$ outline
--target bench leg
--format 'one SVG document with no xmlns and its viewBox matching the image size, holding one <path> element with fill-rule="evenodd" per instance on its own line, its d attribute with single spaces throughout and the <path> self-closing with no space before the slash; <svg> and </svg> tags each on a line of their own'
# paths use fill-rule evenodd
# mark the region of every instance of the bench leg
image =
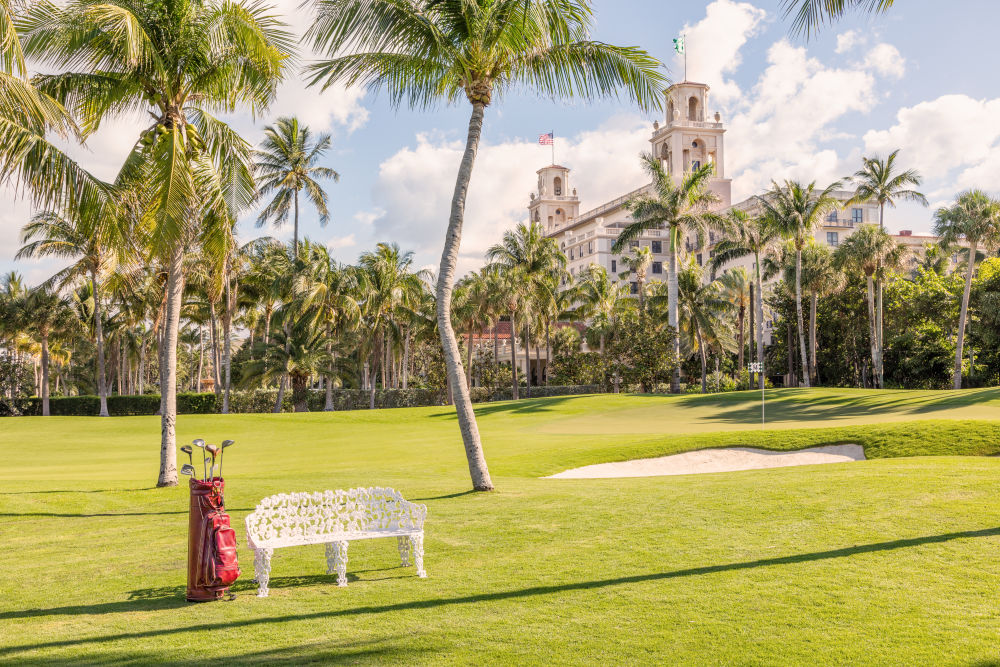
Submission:
<svg viewBox="0 0 1000 667">
<path fill-rule="evenodd" d="M 401 567 L 407 567 L 410 565 L 410 548 L 409 550 L 410 542 L 408 536 L 399 536 L 397 539 L 399 552 L 401 560 Z"/>
<path fill-rule="evenodd" d="M 423 543 L 423 534 L 422 533 L 408 537 L 409 538 L 411 550 L 414 556 L 414 561 L 418 577 L 425 578 L 427 575 L 423 565 L 423 558 L 424 554 Z"/>
<path fill-rule="evenodd" d="M 340 587 L 347 587 L 347 579 L 346 574 L 348 558 L 347 553 L 348 541 L 338 541 L 333 543 L 335 556 L 334 560 L 337 573 L 337 585 Z"/>
<path fill-rule="evenodd" d="M 257 597 L 267 597 L 269 591 L 268 587 L 271 564 L 272 549 L 255 549 L 255 579 L 258 584 L 258 592 Z"/>
<path fill-rule="evenodd" d="M 327 574 L 334 574 L 337 568 L 336 561 L 336 542 L 325 543 L 325 551 L 327 563 Z"/>
</svg>

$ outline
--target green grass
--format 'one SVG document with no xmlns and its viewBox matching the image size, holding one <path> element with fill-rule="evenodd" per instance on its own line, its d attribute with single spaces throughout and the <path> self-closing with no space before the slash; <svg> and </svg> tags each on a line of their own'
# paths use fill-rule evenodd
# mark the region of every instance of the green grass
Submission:
<svg viewBox="0 0 1000 667">
<path fill-rule="evenodd" d="M 235 602 L 192 606 L 183 601 L 187 489 L 150 489 L 156 470 L 159 432 L 157 418 L 18 418 L 0 422 L 0 662 L 252 662 L 452 663 L 941 664 L 992 663 L 1000 658 L 997 557 L 1000 547 L 999 458 L 973 455 L 1000 454 L 1000 391 L 870 392 L 854 390 L 792 390 L 769 392 L 769 429 L 759 427 L 759 395 L 565 397 L 480 406 L 478 414 L 497 493 L 472 495 L 454 416 L 448 407 L 301 415 L 181 416 L 178 439 L 237 440 L 226 461 L 227 501 L 243 544 L 242 518 L 268 493 L 378 484 L 392 486 L 429 507 L 426 541 L 428 580 L 398 567 L 394 541 L 378 540 L 351 545 L 348 589 L 338 589 L 326 572 L 321 546 L 278 550 L 268 600 L 253 597 L 251 552 L 240 550 L 244 572 Z M 613 480 L 545 480 L 538 477 L 581 465 L 727 444 L 787 449 L 835 442 L 858 442 L 873 461 L 705 475 Z"/>
</svg>

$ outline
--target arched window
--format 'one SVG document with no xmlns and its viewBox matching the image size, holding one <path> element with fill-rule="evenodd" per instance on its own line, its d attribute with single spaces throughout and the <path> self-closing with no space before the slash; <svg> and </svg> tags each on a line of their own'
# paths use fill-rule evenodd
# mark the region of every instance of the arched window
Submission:
<svg viewBox="0 0 1000 667">
<path fill-rule="evenodd" d="M 698 115 L 698 100 L 694 95 L 689 99 L 688 108 L 688 119 L 694 121 L 699 120 Z"/>
<path fill-rule="evenodd" d="M 554 195 L 558 196 L 562 195 L 562 180 L 559 176 L 555 177 L 553 182 L 554 188 Z"/>
<path fill-rule="evenodd" d="M 540 222 L 540 214 L 539 210 L 536 209 L 535 213 L 534 214 L 534 221 L 536 222 Z"/>
</svg>

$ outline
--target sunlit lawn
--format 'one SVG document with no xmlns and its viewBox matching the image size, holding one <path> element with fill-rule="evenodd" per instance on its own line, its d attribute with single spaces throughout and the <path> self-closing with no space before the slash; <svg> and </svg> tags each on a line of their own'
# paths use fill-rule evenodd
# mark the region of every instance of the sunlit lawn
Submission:
<svg viewBox="0 0 1000 667">
<path fill-rule="evenodd" d="M 657 663 L 966 664 L 1000 660 L 998 459 L 982 456 L 928 456 L 710 475 L 614 480 L 545 480 L 538 477 L 579 465 L 721 444 L 750 444 L 783 449 L 827 442 L 861 442 L 870 456 L 1000 453 L 1000 421 L 1000 400 L 998 390 L 955 392 L 866 392 L 853 389 L 771 392 L 767 409 L 773 430 L 761 431 L 758 393 L 695 397 L 604 396 L 559 398 L 480 406 L 480 423 L 497 493 L 471 495 L 460 441 L 450 408 L 298 415 L 181 416 L 180 439 L 237 440 L 226 461 L 227 501 L 243 544 L 242 517 L 266 494 L 288 491 L 384 484 L 428 505 L 426 580 L 398 566 L 394 540 L 351 544 L 348 589 L 338 589 L 326 572 L 322 546 L 278 550 L 268 599 L 253 597 L 251 553 L 241 550 L 244 573 L 236 602 L 192 606 L 183 601 L 187 489 L 150 490 L 156 473 L 159 429 L 156 417 L 0 419 L 0 662 L 200 662 L 211 658 L 234 662 L 489 663 Z"/>
</svg>

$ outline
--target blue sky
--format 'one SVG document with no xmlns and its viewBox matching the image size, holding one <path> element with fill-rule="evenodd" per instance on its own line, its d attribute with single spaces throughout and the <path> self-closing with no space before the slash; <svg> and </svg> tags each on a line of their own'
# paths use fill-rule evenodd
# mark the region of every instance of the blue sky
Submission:
<svg viewBox="0 0 1000 667">
<path fill-rule="evenodd" d="M 855 171 L 862 156 L 902 148 L 901 161 L 922 171 L 931 209 L 905 205 L 887 215 L 889 228 L 930 232 L 932 210 L 966 187 L 981 187 L 996 194 L 1000 180 L 1000 94 L 994 69 L 1000 53 L 995 34 L 1000 6 L 987 0 L 958 0 L 945 8 L 937 0 L 901 0 L 887 16 L 841 21 L 809 41 L 790 35 L 775 0 L 716 0 L 595 1 L 595 39 L 644 47 L 669 65 L 671 79 L 680 80 L 684 73 L 671 48 L 672 37 L 687 33 L 689 78 L 711 85 L 710 111 L 719 110 L 729 129 L 726 136 L 726 171 L 734 180 L 734 198 L 758 193 L 773 178 L 791 177 L 825 183 Z M 301 223 L 303 235 L 329 244 L 338 258 L 349 262 L 379 241 L 394 241 L 415 253 L 417 265 L 436 267 L 469 111 L 465 105 L 426 112 L 390 109 L 383 98 L 337 88 L 321 94 L 293 79 L 284 86 L 273 108 L 256 121 L 245 114 L 231 119 L 254 143 L 270 118 L 293 113 L 314 128 L 334 135 L 328 164 L 343 175 L 339 183 L 328 185 L 332 221 L 323 228 L 307 205 Z M 655 114 L 643 114 L 611 100 L 585 105 L 514 95 L 489 108 L 480 156 L 471 187 L 461 269 L 477 267 L 486 247 L 523 217 L 537 168 L 549 163 L 549 149 L 535 145 L 539 133 L 555 129 L 557 161 L 571 168 L 584 210 L 642 184 L 637 155 L 645 148 Z M 59 266 L 50 261 L 14 261 L 18 231 L 32 211 L 8 191 L 0 191 L 0 271 L 19 270 L 33 283 L 49 276 Z M 137 133 L 141 119 L 124 119 L 105 128 L 73 153 L 97 174 L 110 179 Z M 239 225 L 242 240 L 266 233 L 290 239 L 291 227 L 256 229 L 251 213 Z M 299 30 L 305 21 L 296 0 L 281 0 L 279 7 Z"/>
</svg>

